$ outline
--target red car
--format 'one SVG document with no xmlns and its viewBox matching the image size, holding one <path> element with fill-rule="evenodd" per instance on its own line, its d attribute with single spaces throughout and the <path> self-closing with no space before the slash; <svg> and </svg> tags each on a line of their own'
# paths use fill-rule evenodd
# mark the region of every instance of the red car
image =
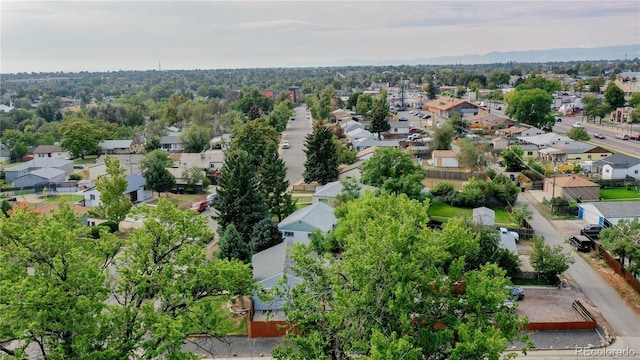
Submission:
<svg viewBox="0 0 640 360">
<path fill-rule="evenodd" d="M 411 127 L 409 130 L 409 133 L 417 133 L 421 130 L 420 129 L 415 127 Z"/>
<path fill-rule="evenodd" d="M 190 210 L 194 210 L 200 212 L 207 210 L 208 206 L 209 206 L 207 201 L 205 200 L 201 200 L 192 204 Z"/>
</svg>

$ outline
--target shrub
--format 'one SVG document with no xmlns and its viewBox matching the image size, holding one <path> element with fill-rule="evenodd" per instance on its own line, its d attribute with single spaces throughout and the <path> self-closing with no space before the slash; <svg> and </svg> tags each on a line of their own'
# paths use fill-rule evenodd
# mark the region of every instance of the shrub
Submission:
<svg viewBox="0 0 640 360">
<path fill-rule="evenodd" d="M 107 226 L 102 226 L 102 223 L 101 225 L 95 226 L 90 228 L 90 234 L 93 239 L 98 239 L 102 236 L 100 236 L 100 230 L 103 228 L 108 230 L 106 231 L 110 231 L 110 228 Z"/>
<path fill-rule="evenodd" d="M 69 180 L 76 180 L 74 181 L 82 180 L 82 176 L 81 175 L 76 173 L 73 173 L 69 175 Z"/>
<path fill-rule="evenodd" d="M 104 226 L 109 228 L 109 232 L 112 233 L 114 233 L 118 231 L 119 230 L 119 226 L 116 222 L 112 221 L 105 221 L 105 222 L 100 224 L 100 226 Z"/>
</svg>

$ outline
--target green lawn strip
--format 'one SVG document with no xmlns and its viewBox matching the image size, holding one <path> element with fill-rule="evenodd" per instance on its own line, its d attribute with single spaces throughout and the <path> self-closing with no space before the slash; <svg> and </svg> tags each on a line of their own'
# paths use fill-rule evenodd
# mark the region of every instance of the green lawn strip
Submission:
<svg viewBox="0 0 640 360">
<path fill-rule="evenodd" d="M 95 164 L 97 159 L 97 156 L 95 155 L 87 155 L 89 156 L 85 156 L 85 158 L 77 158 L 73 160 L 74 164 L 78 165 L 89 164 Z"/>
<path fill-rule="evenodd" d="M 63 194 L 61 195 L 54 195 L 49 197 L 43 201 L 43 203 L 50 204 L 58 203 L 63 202 L 78 202 L 84 199 L 82 195 L 67 194 Z"/>
<path fill-rule="evenodd" d="M 614 200 L 627 199 L 640 200 L 640 193 L 635 189 L 628 190 L 625 188 L 607 188 L 605 189 L 600 189 L 600 197 L 605 200 Z"/>
<path fill-rule="evenodd" d="M 240 315 L 236 315 L 228 309 L 227 304 L 232 296 L 215 299 L 208 298 L 200 300 L 194 306 L 194 313 L 199 315 L 206 314 L 199 317 L 193 322 L 193 328 L 188 332 L 192 334 L 205 334 L 210 332 L 206 329 L 213 329 L 219 335 L 226 335 L 247 334 L 247 318 L 246 314 Z"/>
<path fill-rule="evenodd" d="M 430 204 L 429 209 L 429 216 L 434 220 L 441 221 L 445 221 L 450 218 L 457 217 L 467 217 L 471 218 L 473 215 L 473 208 L 465 208 L 455 207 L 445 203 L 439 202 L 438 203 Z M 507 210 L 503 208 L 494 209 L 496 217 L 495 220 L 496 224 L 505 225 L 509 227 L 517 227 L 513 219 Z"/>
</svg>

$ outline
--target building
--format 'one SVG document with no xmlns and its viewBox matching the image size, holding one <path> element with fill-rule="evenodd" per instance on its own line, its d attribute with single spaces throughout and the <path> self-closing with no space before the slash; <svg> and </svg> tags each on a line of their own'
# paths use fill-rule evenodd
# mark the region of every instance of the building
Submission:
<svg viewBox="0 0 640 360">
<path fill-rule="evenodd" d="M 408 135 L 411 126 L 409 122 L 410 121 L 389 121 L 390 129 L 388 132 L 395 135 L 395 134 L 402 135 Z"/>
<path fill-rule="evenodd" d="M 640 158 L 633 157 L 625 154 L 618 153 L 592 163 L 591 171 L 594 173 L 599 173 L 602 179 L 609 180 L 616 180 L 625 179 L 628 177 L 640 179 Z"/>
<path fill-rule="evenodd" d="M 353 178 L 359 181 L 362 175 L 362 166 L 364 161 L 360 160 L 350 165 L 342 166 L 339 167 L 339 180 L 343 181 L 349 178 Z"/>
<path fill-rule="evenodd" d="M 41 145 L 37 146 L 33 153 L 36 158 L 41 157 L 53 158 L 60 159 L 65 159 L 71 157 L 68 151 L 64 151 L 59 145 L 55 144 L 53 145 Z"/>
<path fill-rule="evenodd" d="M 31 187 L 42 184 L 59 184 L 63 182 L 66 178 L 67 174 L 65 171 L 55 168 L 41 168 L 20 176 L 14 179 L 11 186 L 18 188 L 24 188 Z"/>
<path fill-rule="evenodd" d="M 573 175 L 571 176 L 558 176 L 550 178 L 545 178 L 543 188 L 550 198 L 561 197 L 569 201 L 575 201 L 579 199 L 582 201 L 598 201 L 600 197 L 600 185 Z"/>
<path fill-rule="evenodd" d="M 468 117 L 476 115 L 483 111 L 483 107 L 463 99 L 459 99 L 451 97 L 441 97 L 425 104 L 424 109 L 431 112 L 436 116 L 443 116 L 449 118 L 455 113 L 457 113 L 463 117 Z"/>
<path fill-rule="evenodd" d="M 609 226 L 617 224 L 621 220 L 629 220 L 640 219 L 640 201 L 611 201 L 609 202 L 595 202 L 579 204 L 578 217 L 592 224 L 598 224 L 601 226 Z"/>
<path fill-rule="evenodd" d="M 457 154 L 451 150 L 434 150 L 432 153 L 432 166 L 438 167 L 453 168 L 457 168 L 459 167 L 457 158 Z"/>
<path fill-rule="evenodd" d="M 99 150 L 101 154 L 132 154 L 137 153 L 137 146 L 133 140 L 105 140 L 99 143 Z"/>
<path fill-rule="evenodd" d="M 322 202 L 330 204 L 335 200 L 337 196 L 341 194 L 344 188 L 343 182 L 339 181 L 335 181 L 326 184 L 326 185 L 316 188 L 315 192 L 312 196 L 312 202 L 315 203 Z M 378 188 L 371 186 L 358 183 L 359 190 L 360 194 L 363 194 L 365 190 L 376 191 L 378 190 Z"/>
<path fill-rule="evenodd" d="M 143 176 L 136 174 L 132 174 L 125 177 L 128 183 L 127 188 L 124 192 L 124 194 L 129 196 L 130 200 L 134 204 L 140 203 L 152 198 L 152 191 L 146 188 L 146 180 Z M 84 206 L 87 207 L 96 207 L 101 204 L 100 193 L 94 186 L 92 188 L 82 191 Z"/>
<path fill-rule="evenodd" d="M 286 243 L 290 245 L 297 243 L 302 243 L 309 244 L 311 235 L 315 230 L 319 230 L 325 234 L 333 230 L 337 220 L 333 213 L 334 209 L 330 206 L 321 202 L 317 202 L 312 205 L 296 211 L 283 220 L 278 224 L 278 228 L 282 233 Z"/>
<path fill-rule="evenodd" d="M 357 152 L 373 147 L 388 147 L 399 148 L 399 142 L 391 140 L 387 141 L 383 140 L 378 140 L 367 138 L 362 138 L 352 143 L 353 149 Z"/>
<path fill-rule="evenodd" d="M 169 136 L 163 136 L 160 141 L 161 149 L 166 151 L 173 152 L 180 152 L 184 151 L 182 136 L 178 135 L 171 135 Z"/>
<path fill-rule="evenodd" d="M 39 157 L 19 165 L 5 169 L 5 180 L 8 182 L 12 182 L 17 178 L 39 169 L 46 168 L 53 168 L 64 171 L 66 176 L 72 172 L 73 172 L 73 161 L 69 160 L 44 157 Z"/>
</svg>

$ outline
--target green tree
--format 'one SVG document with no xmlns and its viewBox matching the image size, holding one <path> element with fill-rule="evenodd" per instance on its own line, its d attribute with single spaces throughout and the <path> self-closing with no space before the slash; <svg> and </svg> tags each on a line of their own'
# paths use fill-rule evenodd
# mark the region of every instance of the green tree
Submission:
<svg viewBox="0 0 640 360">
<path fill-rule="evenodd" d="M 526 124 L 545 130 L 551 129 L 555 123 L 555 119 L 551 114 L 551 106 L 553 99 L 551 95 L 545 91 L 540 89 L 532 89 L 530 90 L 517 90 L 510 96 L 505 114 L 513 118 L 518 122 Z"/>
<path fill-rule="evenodd" d="M 283 238 L 282 234 L 278 228 L 278 225 L 271 220 L 271 218 L 267 217 L 258 222 L 254 227 L 249 246 L 252 254 L 255 254 L 261 251 L 265 250 L 282 242 Z"/>
<path fill-rule="evenodd" d="M 636 92 L 632 93 L 628 102 L 629 106 L 635 108 L 636 108 L 640 107 L 640 92 Z"/>
<path fill-rule="evenodd" d="M 604 94 L 605 102 L 609 105 L 610 109 L 616 109 L 624 106 L 625 102 L 624 93 L 614 82 L 610 82 L 607 86 Z"/>
<path fill-rule="evenodd" d="M 526 165 L 523 158 L 524 154 L 524 150 L 519 146 L 512 145 L 508 148 L 502 151 L 501 155 L 502 159 L 507 171 L 513 172 L 517 172 L 526 169 Z"/>
<path fill-rule="evenodd" d="M 361 181 L 364 184 L 375 186 L 388 192 L 394 194 L 405 194 L 410 198 L 419 200 L 422 196 L 422 191 L 424 187 L 421 182 L 424 177 L 422 169 L 412 160 L 410 156 L 399 149 L 384 147 L 376 150 L 373 156 L 363 164 L 363 171 Z"/>
<path fill-rule="evenodd" d="M 355 110 L 356 104 L 357 106 L 358 97 L 364 93 L 361 92 L 353 92 L 349 97 L 347 102 L 346 107 L 351 110 Z"/>
<path fill-rule="evenodd" d="M 181 175 L 182 179 L 186 182 L 187 185 L 192 186 L 198 184 L 202 184 L 203 186 L 208 183 L 208 179 L 206 178 L 205 173 L 200 167 L 196 166 L 192 166 L 184 170 Z"/>
<path fill-rule="evenodd" d="M 103 218 L 114 222 L 118 224 L 123 221 L 131 209 L 132 205 L 130 197 L 125 192 L 128 186 L 128 182 L 126 178 L 126 170 L 120 164 L 118 158 L 107 155 L 104 159 L 107 174 L 98 178 L 95 182 L 95 186 L 100 194 L 100 203 L 96 210 Z"/>
<path fill-rule="evenodd" d="M 424 85 L 423 86 L 422 90 L 425 94 L 427 98 L 427 99 L 432 100 L 436 98 L 437 94 L 437 90 L 438 90 L 431 77 L 429 77 L 426 84 Z"/>
<path fill-rule="evenodd" d="M 370 117 L 371 122 L 370 125 L 370 132 L 378 134 L 378 139 L 381 140 L 381 133 L 390 131 L 390 125 L 388 121 L 389 111 L 389 105 L 387 101 L 387 92 L 383 90 L 376 99 L 373 100 Z"/>
<path fill-rule="evenodd" d="M 176 182 L 174 177 L 162 164 L 158 162 L 153 162 L 149 167 L 144 170 L 143 175 L 145 178 L 148 186 L 152 191 L 156 191 L 160 197 L 160 193 L 168 191 L 172 189 L 176 186 Z"/>
<path fill-rule="evenodd" d="M 277 217 L 279 222 L 286 217 L 295 211 L 295 202 L 288 190 L 289 182 L 286 178 L 286 173 L 287 169 L 285 163 L 276 152 L 265 159 L 258 172 L 260 187 L 269 211 L 272 215 Z"/>
<path fill-rule="evenodd" d="M 251 263 L 251 252 L 249 244 L 245 242 L 233 223 L 230 223 L 224 230 L 219 242 L 219 249 L 216 255 L 219 259 L 234 260 L 238 260 L 244 263 Z"/>
<path fill-rule="evenodd" d="M 334 142 L 338 158 L 338 164 L 345 164 L 349 165 L 355 163 L 357 160 L 357 153 L 353 150 L 348 147 L 344 142 L 339 140 L 338 138 L 334 136 Z"/>
<path fill-rule="evenodd" d="M 538 237 L 534 237 L 533 242 L 533 248 L 530 257 L 531 263 L 535 271 L 544 278 L 549 280 L 567 270 L 571 264 L 575 263 L 575 259 L 569 254 L 564 252 L 561 246 L 552 247 L 543 241 L 543 239 Z"/>
<path fill-rule="evenodd" d="M 568 132 L 567 136 L 571 139 L 577 141 L 586 141 L 590 140 L 590 137 L 587 132 L 584 128 L 573 128 Z"/>
<path fill-rule="evenodd" d="M 525 225 L 525 221 L 527 220 L 531 220 L 533 217 L 533 213 L 528 207 L 526 204 L 521 204 L 514 207 L 513 208 L 512 214 L 511 214 L 513 218 L 518 225 L 518 226 L 522 227 Z"/>
<path fill-rule="evenodd" d="M 490 75 L 489 82 L 495 83 L 497 86 L 506 85 L 508 84 L 510 80 L 510 76 L 507 72 L 503 71 L 497 71 Z"/>
<path fill-rule="evenodd" d="M 159 149 L 152 151 L 144 156 L 145 157 L 140 160 L 139 165 L 143 172 L 154 164 L 158 164 L 164 168 L 172 166 L 173 162 L 167 152 Z"/>
<path fill-rule="evenodd" d="M 598 117 L 601 123 L 603 117 L 605 117 L 611 110 L 607 104 L 605 104 L 603 99 L 595 96 L 584 96 L 582 100 L 584 106 L 583 111 L 583 115 L 588 117 L 588 119 L 593 118 L 594 120 Z"/>
<path fill-rule="evenodd" d="M 358 98 L 356 104 L 356 114 L 364 116 L 368 116 L 369 112 L 372 108 L 373 104 L 373 97 L 369 94 L 361 94 Z"/>
<path fill-rule="evenodd" d="M 18 142 L 13 145 L 12 152 L 14 158 L 18 161 L 19 161 L 28 154 L 28 149 L 23 142 Z"/>
<path fill-rule="evenodd" d="M 199 153 L 203 151 L 208 148 L 210 141 L 212 137 L 212 133 L 209 127 L 200 126 L 196 125 L 192 125 L 188 128 L 187 128 L 183 136 L 183 140 L 185 152 L 192 153 Z"/>
<path fill-rule="evenodd" d="M 622 264 L 630 271 L 636 275 L 640 274 L 640 266 L 639 262 L 640 256 L 640 238 L 638 234 L 640 234 L 640 221 L 637 219 L 629 220 L 621 219 L 616 225 L 605 228 L 600 232 L 600 238 L 605 249 L 615 256 L 617 256 Z"/>
<path fill-rule="evenodd" d="M 0 201 L 0 211 L 6 216 L 7 216 L 9 211 L 12 209 L 12 205 L 5 199 L 2 199 L 2 201 Z"/>
<path fill-rule="evenodd" d="M 281 102 L 276 105 L 273 110 L 269 113 L 268 118 L 269 123 L 277 132 L 281 132 L 285 130 L 288 122 L 290 118 L 294 114 L 290 107 L 288 106 L 288 102 L 284 101 L 286 102 Z M 287 92 L 283 94 L 289 95 Z"/>
<path fill-rule="evenodd" d="M 144 146 L 144 151 L 146 152 L 150 152 L 154 150 L 159 149 L 161 148 L 160 137 L 154 136 L 150 138 L 147 141 Z"/>
<path fill-rule="evenodd" d="M 274 101 L 263 94 L 256 88 L 252 88 L 247 91 L 243 91 L 239 100 L 231 105 L 231 109 L 239 111 L 245 115 L 249 114 L 252 111 L 256 112 L 260 115 L 255 117 L 250 117 L 250 121 L 262 115 L 266 115 L 270 113 L 274 105 Z"/>
<path fill-rule="evenodd" d="M 313 131 L 305 137 L 305 155 L 306 153 L 305 170 L 303 176 L 306 183 L 316 181 L 323 185 L 329 182 L 334 181 L 338 178 L 339 173 L 338 166 L 338 157 L 333 134 L 329 128 L 325 126 L 319 121 L 315 121 L 313 125 Z"/>
<path fill-rule="evenodd" d="M 254 169 L 258 169 L 265 160 L 264 159 L 276 154 L 278 150 L 279 136 L 278 132 L 269 124 L 267 119 L 263 118 L 259 118 L 237 126 L 232 133 L 234 134 L 230 146 L 231 150 L 240 150 L 244 151 L 251 156 L 251 163 L 254 167 Z"/>
<path fill-rule="evenodd" d="M 284 307 L 287 317 L 299 331 L 290 333 L 273 353 L 275 358 L 302 359 L 345 359 L 350 357 L 385 358 L 396 355 L 400 349 L 407 349 L 400 357 L 412 354 L 409 358 L 452 359 L 501 358 L 510 340 L 518 338 L 525 322 L 509 309 L 501 306 L 506 298 L 504 287 L 507 283 L 505 272 L 494 265 L 487 265 L 478 270 L 464 271 L 464 257 L 456 258 L 459 253 L 478 246 L 477 234 L 462 226 L 453 226 L 446 234 L 427 228 L 427 204 L 402 196 L 366 194 L 341 206 L 336 213 L 339 218 L 334 234 L 345 250 L 336 257 L 326 252 L 321 256 L 312 255 L 309 248 L 299 244 L 292 252 L 293 270 L 303 281 L 285 294 L 292 300 Z"/>
<path fill-rule="evenodd" d="M 432 139 L 429 143 L 430 150 L 448 150 L 450 149 L 454 134 L 454 128 L 450 122 L 446 122 L 440 126 L 433 129 L 432 134 Z"/>
<path fill-rule="evenodd" d="M 86 120 L 78 119 L 70 119 L 63 121 L 60 125 L 60 130 L 62 135 L 62 139 L 59 145 L 64 149 L 69 151 L 72 156 L 77 157 L 79 156 L 83 158 L 88 154 L 95 153 L 98 149 L 98 145 L 101 139 L 100 137 L 100 133 L 97 127 Z"/>
<path fill-rule="evenodd" d="M 231 150 L 226 153 L 225 163 L 218 179 L 218 191 L 219 198 L 215 203 L 215 207 L 218 213 L 217 218 L 220 230 L 226 229 L 229 224 L 234 224 L 246 245 L 250 243 L 253 228 L 257 222 L 268 216 L 268 210 L 259 182 L 255 168 L 251 162 L 253 158 L 243 150 Z"/>
<path fill-rule="evenodd" d="M 606 80 L 604 77 L 601 76 L 599 77 L 588 79 L 589 91 L 593 93 L 600 94 L 601 88 L 605 84 Z"/>
<path fill-rule="evenodd" d="M 473 139 L 465 138 L 460 145 L 460 150 L 456 156 L 460 168 L 467 169 L 473 172 L 482 172 L 488 163 L 485 145 L 474 140 Z"/>
</svg>

